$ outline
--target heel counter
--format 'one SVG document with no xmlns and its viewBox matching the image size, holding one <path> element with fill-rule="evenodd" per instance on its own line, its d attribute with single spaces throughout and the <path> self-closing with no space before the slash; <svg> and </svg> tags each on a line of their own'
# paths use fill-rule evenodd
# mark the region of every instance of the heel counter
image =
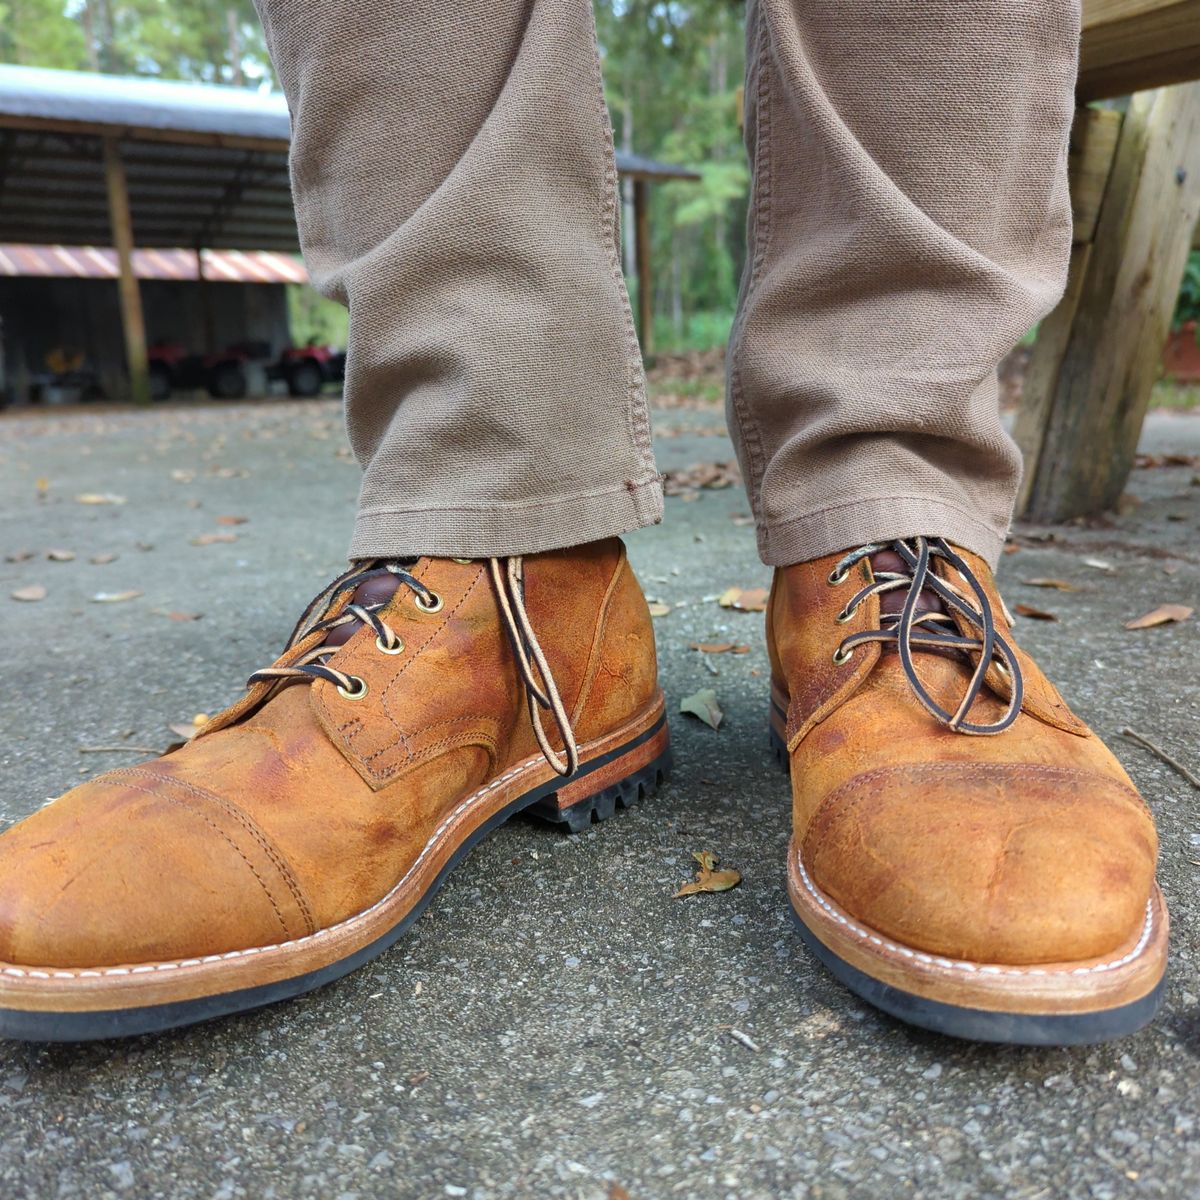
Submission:
<svg viewBox="0 0 1200 1200">
<path fill-rule="evenodd" d="M 572 722 L 580 742 L 600 736 L 650 706 L 658 694 L 657 656 L 654 630 L 647 602 L 621 543 L 617 564 L 597 619 L 595 644 L 583 683 L 572 714 Z"/>
</svg>

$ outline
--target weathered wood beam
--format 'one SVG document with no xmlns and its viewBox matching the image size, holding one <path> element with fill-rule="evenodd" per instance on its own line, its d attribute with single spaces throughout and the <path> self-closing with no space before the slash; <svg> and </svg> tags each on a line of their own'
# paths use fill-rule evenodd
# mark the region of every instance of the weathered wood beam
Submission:
<svg viewBox="0 0 1200 1200">
<path fill-rule="evenodd" d="M 1018 423 L 1018 437 L 1029 455 L 1022 507 L 1025 516 L 1038 521 L 1059 521 L 1112 508 L 1127 482 L 1176 300 L 1193 230 L 1200 215 L 1200 82 L 1137 95 L 1125 117 L 1092 244 L 1077 249 L 1068 292 L 1063 304 L 1043 325 L 1026 389 L 1026 409 Z"/>
<path fill-rule="evenodd" d="M 653 282 L 651 245 L 649 219 L 649 184 L 645 179 L 635 178 L 633 185 L 635 228 L 635 253 L 638 289 L 639 331 L 642 353 L 646 355 L 652 353 L 653 337 Z"/>
<path fill-rule="evenodd" d="M 1077 98 L 1082 101 L 1114 97 L 1161 86 L 1200 79 L 1200 0 L 1084 0 Z"/>
<path fill-rule="evenodd" d="M 118 254 L 119 272 L 118 285 L 127 364 L 132 396 L 135 402 L 148 404 L 151 398 L 146 334 L 139 287 L 133 268 L 132 257 L 134 242 L 127 185 L 118 141 L 106 138 L 103 148 L 113 242 Z"/>
</svg>

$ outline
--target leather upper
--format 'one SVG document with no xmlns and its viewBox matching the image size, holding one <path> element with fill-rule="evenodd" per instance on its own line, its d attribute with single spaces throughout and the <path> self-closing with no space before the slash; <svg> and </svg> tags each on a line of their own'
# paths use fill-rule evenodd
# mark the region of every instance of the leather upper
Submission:
<svg viewBox="0 0 1200 1200">
<path fill-rule="evenodd" d="M 1029 656 L 1017 650 L 1025 683 L 1025 700 L 1014 725 L 996 736 L 972 736 L 949 731 L 917 701 L 895 652 L 873 643 L 858 646 L 842 666 L 832 660 L 847 633 L 880 627 L 879 597 L 869 596 L 847 622 L 836 620 L 847 597 L 872 578 L 869 561 L 859 562 L 845 583 L 829 582 L 840 555 L 777 570 L 768 609 L 768 636 L 775 689 L 786 693 L 795 836 L 806 871 L 814 884 L 861 924 L 911 947 L 972 961 L 1016 964 L 1069 961 L 1103 955 L 1138 934 L 1154 880 L 1157 841 L 1152 818 L 1123 769 L 1102 742 L 1075 716 Z M 960 657 L 917 652 L 920 677 L 943 706 L 952 709 L 966 690 L 971 670 Z M 992 722 L 1004 711 L 1009 681 L 993 668 L 969 719 Z M 960 551 L 988 592 L 1001 633 L 1012 643 L 1012 631 L 986 563 Z"/>
<path fill-rule="evenodd" d="M 368 684 L 363 700 L 346 700 L 329 681 L 255 685 L 190 743 L 154 761 L 110 772 L 81 785 L 0 836 L 0 960 L 27 965 L 87 966 L 186 957 L 286 941 L 325 928 L 364 909 L 388 892 L 412 865 L 438 825 L 460 800 L 513 765 L 538 754 L 521 682 L 500 621 L 486 563 L 423 558 L 412 572 L 445 601 L 436 615 L 422 611 L 404 586 L 380 614 L 405 642 L 401 654 L 382 654 L 370 629 L 361 629 L 328 662 Z M 653 634 L 645 602 L 618 539 L 525 559 L 525 603 L 581 743 L 604 734 L 651 704 L 657 686 Z M 316 633 L 286 653 L 282 662 L 323 635 Z"/>
</svg>

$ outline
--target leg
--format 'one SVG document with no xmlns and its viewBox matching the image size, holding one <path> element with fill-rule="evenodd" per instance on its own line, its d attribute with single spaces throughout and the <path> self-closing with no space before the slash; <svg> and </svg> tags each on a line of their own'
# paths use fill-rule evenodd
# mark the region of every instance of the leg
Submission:
<svg viewBox="0 0 1200 1200">
<path fill-rule="evenodd" d="M 848 987 L 896 1015 L 939 1031 L 986 1040 L 1059 1044 L 1116 1037 L 1149 1021 L 1162 1000 L 1168 921 L 1154 877 L 1157 844 L 1152 819 L 1122 768 L 1019 647 L 991 576 L 1009 521 L 1020 461 L 997 413 L 996 364 L 1062 290 L 1072 228 L 1064 175 L 1078 29 L 1075 0 L 932 0 L 928 4 L 760 0 L 751 9 L 747 132 L 755 168 L 750 255 L 733 347 L 729 396 L 765 559 L 778 567 L 768 613 L 774 746 L 792 775 L 794 838 L 789 855 L 789 893 L 805 941 Z"/>
<path fill-rule="evenodd" d="M 318 290 L 350 306 L 346 409 L 352 445 L 365 474 L 351 557 L 429 553 L 449 555 L 531 553 L 616 535 L 661 519 L 661 496 L 650 448 L 641 364 L 616 244 L 617 191 L 610 128 L 602 94 L 592 13 L 589 0 L 469 0 L 452 6 L 432 0 L 377 0 L 368 4 L 259 0 L 271 52 L 293 114 L 292 185 L 306 262 Z"/>
<path fill-rule="evenodd" d="M 754 170 L 749 257 L 731 351 L 730 409 L 765 560 L 774 566 L 797 562 L 862 542 L 938 529 L 994 563 L 1008 527 L 1020 469 L 1019 453 L 998 420 L 997 363 L 1056 301 L 1064 285 L 1072 230 L 1065 171 L 1078 37 L 1077 3 L 938 2 L 917 4 L 819 0 L 751 0 L 745 130 Z"/>
</svg>

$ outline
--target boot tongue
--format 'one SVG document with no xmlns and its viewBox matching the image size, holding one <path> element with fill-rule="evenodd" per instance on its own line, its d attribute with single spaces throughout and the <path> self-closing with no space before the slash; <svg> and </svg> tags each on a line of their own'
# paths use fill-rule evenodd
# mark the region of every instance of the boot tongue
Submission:
<svg viewBox="0 0 1200 1200">
<path fill-rule="evenodd" d="M 909 569 L 899 554 L 891 550 L 881 550 L 870 556 L 871 569 L 877 574 L 883 572 L 902 574 L 909 574 Z M 908 597 L 908 592 L 902 587 L 884 593 L 879 597 L 881 613 L 897 615 L 902 611 Z M 946 609 L 940 598 L 929 589 L 923 589 L 917 603 L 917 613 L 934 612 L 946 613 Z"/>
<path fill-rule="evenodd" d="M 356 588 L 348 602 L 366 608 L 383 604 L 391 599 L 401 582 L 394 574 L 384 574 L 366 580 Z M 354 621 L 338 626 L 330 631 L 323 641 L 323 645 L 336 646 L 344 644 L 362 627 L 362 622 Z M 412 560 L 401 565 L 414 565 L 417 560 Z"/>
</svg>

